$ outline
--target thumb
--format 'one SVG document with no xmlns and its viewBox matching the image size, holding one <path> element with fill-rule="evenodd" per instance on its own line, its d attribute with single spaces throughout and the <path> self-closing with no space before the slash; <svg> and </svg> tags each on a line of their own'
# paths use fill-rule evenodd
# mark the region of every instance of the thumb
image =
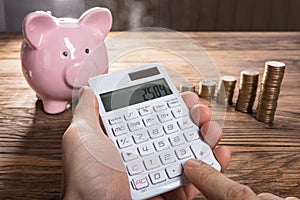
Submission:
<svg viewBox="0 0 300 200">
<path fill-rule="evenodd" d="M 249 187 L 245 186 L 233 181 L 227 177 L 210 166 L 199 160 L 194 159 L 190 159 L 185 163 L 184 167 L 184 171 L 187 177 L 191 182 L 192 184 L 196 186 L 199 190 L 207 199 L 214 200 L 234 200 L 247 199 L 252 200 L 259 199 L 255 194 Z"/>
<path fill-rule="evenodd" d="M 78 104 L 74 112 L 71 127 L 75 127 L 74 132 L 70 134 L 69 138 L 72 137 L 76 137 L 79 139 L 81 147 L 83 147 L 97 162 L 101 162 L 102 164 L 114 169 L 121 171 L 125 171 L 124 165 L 118 152 L 115 146 L 112 141 L 108 138 L 100 126 L 99 115 L 99 109 L 97 100 L 92 90 L 88 87 L 83 87 L 80 91 L 80 95 Z"/>
<path fill-rule="evenodd" d="M 77 105 L 73 115 L 73 123 L 75 123 L 78 128 L 83 129 L 85 130 L 83 131 L 87 131 L 87 129 L 94 130 L 101 130 L 99 123 L 99 108 L 98 103 L 94 94 L 90 88 L 86 86 L 85 86 L 80 89 L 79 94 L 79 100 L 78 105 Z"/>
</svg>

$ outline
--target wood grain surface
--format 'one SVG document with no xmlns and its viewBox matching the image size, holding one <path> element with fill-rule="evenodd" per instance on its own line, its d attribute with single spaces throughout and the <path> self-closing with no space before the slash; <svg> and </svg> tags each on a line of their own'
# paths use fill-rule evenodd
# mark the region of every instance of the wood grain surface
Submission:
<svg viewBox="0 0 300 200">
<path fill-rule="evenodd" d="M 184 32 L 186 36 L 193 39 L 204 47 L 211 59 L 219 70 L 221 75 L 232 75 L 238 77 L 241 70 L 248 69 L 260 71 L 260 81 L 264 68 L 264 62 L 270 60 L 279 60 L 287 64 L 283 81 L 274 123 L 267 124 L 256 121 L 253 116 L 235 111 L 234 105 L 226 107 L 225 119 L 223 127 L 224 135 L 220 143 L 232 147 L 232 160 L 225 174 L 234 180 L 249 186 L 257 193 L 270 192 L 283 197 L 292 196 L 300 197 L 300 67 L 300 32 L 257 32 L 253 33 L 241 32 L 232 33 L 228 32 L 215 33 L 211 32 Z M 43 112 L 41 102 L 36 99 L 35 94 L 25 81 L 22 73 L 20 59 L 20 48 L 22 36 L 18 34 L 0 34 L 0 199 L 59 199 L 62 180 L 62 166 L 61 139 L 64 132 L 68 126 L 72 117 L 72 110 L 70 109 L 61 114 L 55 115 L 48 115 Z M 158 53 L 151 50 L 143 50 L 138 52 L 134 52 L 120 58 L 112 64 L 112 70 L 154 61 L 166 62 L 167 65 L 177 67 L 188 80 L 193 82 L 197 81 L 189 69 L 179 62 L 176 56 L 163 52 Z M 161 42 L 169 36 L 162 34 L 156 41 Z M 108 36 L 112 38 L 120 33 L 113 32 Z M 236 101 L 238 88 L 235 89 L 234 103 Z M 176 45 L 176 41 L 169 46 Z"/>
</svg>

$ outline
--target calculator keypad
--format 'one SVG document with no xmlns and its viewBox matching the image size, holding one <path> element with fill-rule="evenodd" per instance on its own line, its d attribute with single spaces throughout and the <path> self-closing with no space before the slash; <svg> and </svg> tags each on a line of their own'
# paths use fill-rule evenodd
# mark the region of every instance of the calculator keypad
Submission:
<svg viewBox="0 0 300 200">
<path fill-rule="evenodd" d="M 127 110 L 126 113 L 119 113 L 118 117 L 113 116 L 108 119 L 108 123 L 111 127 L 112 132 L 116 143 L 126 167 L 128 173 L 132 188 L 138 191 L 152 186 L 166 183 L 170 180 L 183 176 L 183 164 L 187 159 L 192 158 L 200 159 L 218 168 L 219 163 L 216 163 L 210 147 L 200 139 L 198 130 L 188 116 L 190 114 L 182 108 L 179 100 L 173 96 L 171 99 L 168 99 L 164 102 L 150 106 Z"/>
</svg>

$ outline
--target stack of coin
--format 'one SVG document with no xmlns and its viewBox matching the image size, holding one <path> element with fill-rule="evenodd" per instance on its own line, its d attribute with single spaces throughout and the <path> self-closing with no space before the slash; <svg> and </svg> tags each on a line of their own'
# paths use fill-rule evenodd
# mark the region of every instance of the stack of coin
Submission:
<svg viewBox="0 0 300 200">
<path fill-rule="evenodd" d="M 241 112 L 247 112 L 251 113 L 252 112 L 252 108 L 256 97 L 257 86 L 258 84 L 259 72 L 250 70 L 245 70 L 241 72 L 240 82 L 239 89 L 239 93 L 236 105 L 236 110 L 240 111 Z"/>
<path fill-rule="evenodd" d="M 208 80 L 204 80 L 199 83 L 199 95 L 203 98 L 210 99 L 214 99 L 214 97 L 216 82 L 214 81 Z"/>
<path fill-rule="evenodd" d="M 236 78 L 232 76 L 222 76 L 220 79 L 217 95 L 216 101 L 220 104 L 225 104 L 232 105 L 232 101 L 234 93 L 234 91 L 236 83 Z"/>
<path fill-rule="evenodd" d="M 281 83 L 284 75 L 285 65 L 284 63 L 280 62 L 273 61 L 269 61 L 265 63 L 265 68 L 264 73 L 261 84 L 256 115 L 256 119 L 259 121 L 267 123 L 271 123 L 274 119 L 274 115 L 276 110 L 278 97 L 279 97 Z"/>
<path fill-rule="evenodd" d="M 195 85 L 189 82 L 184 82 L 180 84 L 180 92 L 184 92 L 188 91 L 195 92 Z"/>
</svg>

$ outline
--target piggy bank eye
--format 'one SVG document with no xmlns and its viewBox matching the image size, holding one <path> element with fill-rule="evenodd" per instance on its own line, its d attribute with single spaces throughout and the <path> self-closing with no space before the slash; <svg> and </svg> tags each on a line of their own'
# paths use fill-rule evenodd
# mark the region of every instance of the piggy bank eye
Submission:
<svg viewBox="0 0 300 200">
<path fill-rule="evenodd" d="M 91 53 L 90 52 L 90 51 L 87 47 L 85 50 L 86 55 L 87 54 Z"/>
<path fill-rule="evenodd" d="M 61 54 L 65 57 L 69 56 L 68 55 L 68 52 L 66 51 L 65 51 Z"/>
</svg>

